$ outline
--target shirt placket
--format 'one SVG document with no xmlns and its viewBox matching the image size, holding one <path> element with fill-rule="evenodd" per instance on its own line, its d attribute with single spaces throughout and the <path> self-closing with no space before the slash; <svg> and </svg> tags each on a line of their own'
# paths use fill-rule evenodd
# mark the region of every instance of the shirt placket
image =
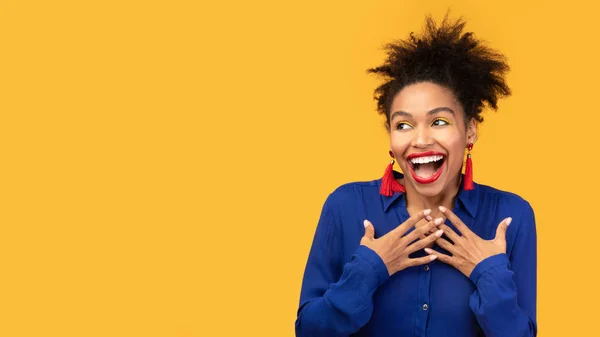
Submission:
<svg viewBox="0 0 600 337">
<path fill-rule="evenodd" d="M 428 317 L 431 309 L 430 298 L 431 276 L 431 272 L 432 264 L 428 264 L 419 267 L 417 302 L 418 307 L 416 308 L 417 312 L 416 317 L 415 336 L 423 337 L 426 336 Z"/>
</svg>

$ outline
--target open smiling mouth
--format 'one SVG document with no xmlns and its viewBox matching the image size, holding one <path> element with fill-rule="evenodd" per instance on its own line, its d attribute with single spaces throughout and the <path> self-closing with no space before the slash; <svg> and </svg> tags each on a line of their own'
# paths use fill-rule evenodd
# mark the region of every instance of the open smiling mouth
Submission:
<svg viewBox="0 0 600 337">
<path fill-rule="evenodd" d="M 418 183 L 425 184 L 433 183 L 435 181 L 439 178 L 443 170 L 446 160 L 445 154 L 429 151 L 431 152 L 419 153 L 414 153 L 408 156 L 407 160 L 412 176 Z"/>
</svg>

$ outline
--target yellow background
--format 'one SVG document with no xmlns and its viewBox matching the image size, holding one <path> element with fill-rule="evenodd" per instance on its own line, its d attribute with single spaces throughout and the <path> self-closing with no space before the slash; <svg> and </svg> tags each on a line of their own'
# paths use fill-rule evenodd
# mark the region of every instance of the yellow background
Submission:
<svg viewBox="0 0 600 337">
<path fill-rule="evenodd" d="M 499 113 L 487 113 L 473 157 L 476 181 L 518 193 L 533 204 L 538 220 L 539 260 L 538 320 L 541 337 L 590 335 L 597 324 L 598 290 L 597 169 L 594 163 L 598 142 L 598 7 L 591 1 L 548 2 L 542 1 L 302 1 L 5 1 L 0 2 L 0 336 L 292 336 L 302 274 L 321 206 L 328 193 L 344 182 L 379 178 L 388 162 L 388 140 L 371 96 L 379 81 L 364 71 L 383 60 L 382 44 L 420 29 L 426 12 L 440 19 L 447 10 L 468 20 L 468 28 L 508 56 L 512 70 L 508 78 L 514 96 L 501 102 Z"/>
</svg>

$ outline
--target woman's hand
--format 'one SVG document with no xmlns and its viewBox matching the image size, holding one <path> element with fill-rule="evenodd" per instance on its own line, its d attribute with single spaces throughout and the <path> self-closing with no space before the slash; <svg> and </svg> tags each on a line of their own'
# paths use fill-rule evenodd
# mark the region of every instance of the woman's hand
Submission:
<svg viewBox="0 0 600 337">
<path fill-rule="evenodd" d="M 483 240 L 469 229 L 452 211 L 440 206 L 439 209 L 450 221 L 462 235 L 461 237 L 449 227 L 445 225 L 439 226 L 453 243 L 441 238 L 435 241 L 438 245 L 452 254 L 452 256 L 440 253 L 429 248 L 424 249 L 431 256 L 437 256 L 439 260 L 454 267 L 469 278 L 476 265 L 488 257 L 506 252 L 506 231 L 512 220 L 510 217 L 503 220 L 498 226 L 496 233 L 496 237 L 492 240 Z"/>
<path fill-rule="evenodd" d="M 415 228 L 419 228 L 428 224 L 429 222 L 433 220 L 433 219 L 430 214 L 426 216 L 425 217 L 425 218 L 420 220 L 415 224 Z M 430 230 L 420 236 L 421 239 L 423 239 L 430 235 L 434 234 L 436 231 L 440 229 L 436 226 Z M 431 248 L 433 247 L 435 242 L 431 242 L 431 243 L 426 245 L 424 248 Z M 442 222 L 445 220 L 443 218 Z"/>
<path fill-rule="evenodd" d="M 444 231 L 438 230 L 435 234 L 419 240 L 420 236 L 442 223 L 443 219 L 440 218 L 430 222 L 406 235 L 403 235 L 420 220 L 430 213 L 428 209 L 411 217 L 399 226 L 378 239 L 374 239 L 374 226 L 367 220 L 364 221 L 365 229 L 365 234 L 359 243 L 375 251 L 381 257 L 387 268 L 390 276 L 399 271 L 408 267 L 426 264 L 434 260 L 437 256 L 434 254 L 420 258 L 409 258 L 409 254 L 417 251 L 432 243 L 442 235 Z"/>
</svg>

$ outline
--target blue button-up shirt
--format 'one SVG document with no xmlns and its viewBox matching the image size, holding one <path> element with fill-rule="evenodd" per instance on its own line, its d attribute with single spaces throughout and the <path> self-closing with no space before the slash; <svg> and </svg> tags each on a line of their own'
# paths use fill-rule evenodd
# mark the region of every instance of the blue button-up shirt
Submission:
<svg viewBox="0 0 600 337">
<path fill-rule="evenodd" d="M 326 200 L 319 220 L 305 270 L 296 322 L 296 336 L 301 337 L 367 336 L 371 337 L 412 336 L 535 336 L 537 331 L 536 318 L 536 234 L 534 214 L 529 203 L 517 195 L 478 184 L 471 191 L 459 190 L 453 211 L 478 237 L 489 240 L 495 237 L 498 224 L 507 217 L 514 218 L 507 231 L 507 253 L 492 256 L 479 263 L 468 278 L 451 266 L 439 261 L 402 270 L 390 276 L 381 258 L 372 250 L 359 244 L 364 232 L 363 219 L 369 219 L 375 227 L 375 238 L 381 237 L 409 218 L 405 197 L 401 192 L 388 197 L 379 194 L 380 180 L 350 183 L 336 189 Z M 410 257 L 426 256 L 426 252 L 418 251 Z M 450 222 L 446 221 L 447 226 L 459 233 Z M 450 254 L 436 245 L 435 250 Z"/>
</svg>

